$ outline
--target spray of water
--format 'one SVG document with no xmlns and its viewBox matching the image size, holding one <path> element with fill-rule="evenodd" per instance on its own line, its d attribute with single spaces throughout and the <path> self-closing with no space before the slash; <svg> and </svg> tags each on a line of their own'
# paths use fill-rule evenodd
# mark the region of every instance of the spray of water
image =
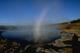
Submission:
<svg viewBox="0 0 80 53">
<path fill-rule="evenodd" d="M 44 36 L 43 33 L 43 28 L 45 24 L 45 19 L 48 13 L 48 9 L 49 11 L 48 7 L 46 8 L 44 8 L 41 13 L 36 22 L 35 21 L 34 32 L 34 39 L 36 43 L 38 40 L 42 40 L 46 38 L 45 34 Z M 56 6 L 58 5 L 52 4 Z M 57 9 L 53 10 L 56 11 L 56 10 Z M 55 3 L 57 2 L 56 0 Z M 51 6 L 50 9 L 52 8 Z"/>
<path fill-rule="evenodd" d="M 48 12 L 48 8 L 44 8 L 37 20 L 35 24 L 34 33 L 34 38 L 36 43 L 42 36 L 42 30 L 44 23 L 44 19 L 46 16 Z"/>
<path fill-rule="evenodd" d="M 43 9 L 39 17 L 36 18 L 38 18 L 36 22 L 35 21 L 34 32 L 34 38 L 36 43 L 39 39 L 45 39 L 47 37 L 43 35 L 42 36 L 43 30 L 43 26 L 45 25 L 44 21 L 45 23 L 45 19 L 47 15 L 49 10 L 51 10 L 51 13 L 53 10 L 53 17 L 52 21 L 55 23 L 58 23 L 56 21 L 60 22 L 58 21 L 62 20 L 61 21 L 65 20 L 60 18 L 61 17 L 64 15 L 61 16 L 61 13 L 60 13 L 62 9 L 61 10 L 62 6 L 62 2 L 61 4 L 60 0 L 53 0 L 55 1 L 51 3 L 51 7 L 50 5 L 48 10 L 48 7 Z M 50 19 L 50 18 L 49 17 L 49 19 Z M 54 28 L 55 28 L 55 27 L 54 26 Z"/>
</svg>

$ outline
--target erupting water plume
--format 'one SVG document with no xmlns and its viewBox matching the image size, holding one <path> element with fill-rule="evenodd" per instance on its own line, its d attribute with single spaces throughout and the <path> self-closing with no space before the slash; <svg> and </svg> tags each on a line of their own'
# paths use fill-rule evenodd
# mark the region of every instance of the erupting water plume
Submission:
<svg viewBox="0 0 80 53">
<path fill-rule="evenodd" d="M 40 38 L 40 40 L 44 39 L 44 36 L 42 35 L 43 31 L 42 32 L 43 26 L 44 25 L 45 25 L 44 19 L 46 16 L 48 12 L 48 9 L 47 8 L 43 9 L 43 10 L 37 20 L 35 25 L 34 32 L 34 38 L 36 43 Z M 43 38 L 42 39 L 42 37 L 43 37 Z"/>
<path fill-rule="evenodd" d="M 54 0 L 55 1 L 50 4 L 51 6 L 47 6 L 47 8 L 45 8 L 42 11 L 40 15 L 36 21 L 35 23 L 35 26 L 34 26 L 34 38 L 36 43 L 39 39 L 40 41 L 45 41 L 48 38 L 50 37 L 50 35 L 48 36 L 45 35 L 45 33 L 47 31 L 47 29 L 49 29 L 48 32 L 49 30 L 55 30 L 58 26 L 57 27 L 56 26 L 54 26 L 50 29 L 49 25 L 47 27 L 45 22 L 47 21 L 47 23 L 49 23 L 49 24 L 55 24 L 56 23 L 62 22 L 64 19 L 60 18 L 64 16 L 61 15 L 61 13 L 60 13 L 62 9 L 61 9 L 62 8 L 62 3 L 59 0 Z M 58 32 L 52 32 L 52 33 L 58 33 Z M 48 13 L 52 13 L 52 14 L 48 14 Z M 51 38 L 54 38 L 51 36 Z M 44 29 L 47 28 L 47 29 Z M 54 29 L 51 29 L 54 28 Z M 53 34 L 50 34 L 53 35 Z M 50 11 L 52 11 L 50 12 Z M 50 16 L 48 17 L 48 16 Z M 51 17 L 53 17 L 51 18 Z M 47 18 L 45 19 L 45 18 Z M 46 30 L 44 31 L 44 30 Z M 48 8 L 49 8 L 49 9 Z M 51 17 L 50 17 L 51 16 Z M 45 26 L 46 26 L 46 27 Z M 47 35 L 48 35 L 48 34 Z"/>
</svg>

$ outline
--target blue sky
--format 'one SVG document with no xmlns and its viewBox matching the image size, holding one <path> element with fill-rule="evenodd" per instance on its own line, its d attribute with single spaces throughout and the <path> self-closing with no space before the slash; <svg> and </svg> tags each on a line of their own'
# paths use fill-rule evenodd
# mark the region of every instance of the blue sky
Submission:
<svg viewBox="0 0 80 53">
<path fill-rule="evenodd" d="M 35 22 L 38 18 L 44 9 L 48 8 L 48 10 L 46 11 L 48 11 L 45 18 L 46 19 L 48 23 L 57 23 L 71 20 L 75 19 L 80 18 L 80 1 L 78 0 L 0 0 L 0 24 L 3 25 L 1 24 L 5 25 L 9 24 L 10 25 L 21 25 L 34 24 Z"/>
</svg>

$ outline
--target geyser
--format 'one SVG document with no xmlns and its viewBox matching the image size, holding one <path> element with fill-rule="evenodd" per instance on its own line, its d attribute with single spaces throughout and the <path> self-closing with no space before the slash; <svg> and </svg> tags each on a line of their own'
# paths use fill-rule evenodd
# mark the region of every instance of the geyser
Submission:
<svg viewBox="0 0 80 53">
<path fill-rule="evenodd" d="M 41 40 L 45 39 L 45 37 L 46 36 L 42 35 L 43 31 L 43 28 L 45 24 L 44 19 L 46 16 L 48 12 L 48 8 L 47 8 L 43 9 L 43 10 L 37 20 L 34 27 L 34 41 L 37 42 L 38 42 L 39 38 Z"/>
</svg>

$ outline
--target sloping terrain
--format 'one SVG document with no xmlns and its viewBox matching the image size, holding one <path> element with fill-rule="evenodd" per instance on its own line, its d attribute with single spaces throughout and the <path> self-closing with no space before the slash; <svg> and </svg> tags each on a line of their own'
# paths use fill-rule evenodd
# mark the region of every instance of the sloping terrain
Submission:
<svg viewBox="0 0 80 53">
<path fill-rule="evenodd" d="M 64 23 L 59 24 L 59 29 L 63 31 L 71 32 L 75 33 L 80 34 L 80 19 L 76 19 L 78 20 L 74 20 L 70 22 Z"/>
</svg>

